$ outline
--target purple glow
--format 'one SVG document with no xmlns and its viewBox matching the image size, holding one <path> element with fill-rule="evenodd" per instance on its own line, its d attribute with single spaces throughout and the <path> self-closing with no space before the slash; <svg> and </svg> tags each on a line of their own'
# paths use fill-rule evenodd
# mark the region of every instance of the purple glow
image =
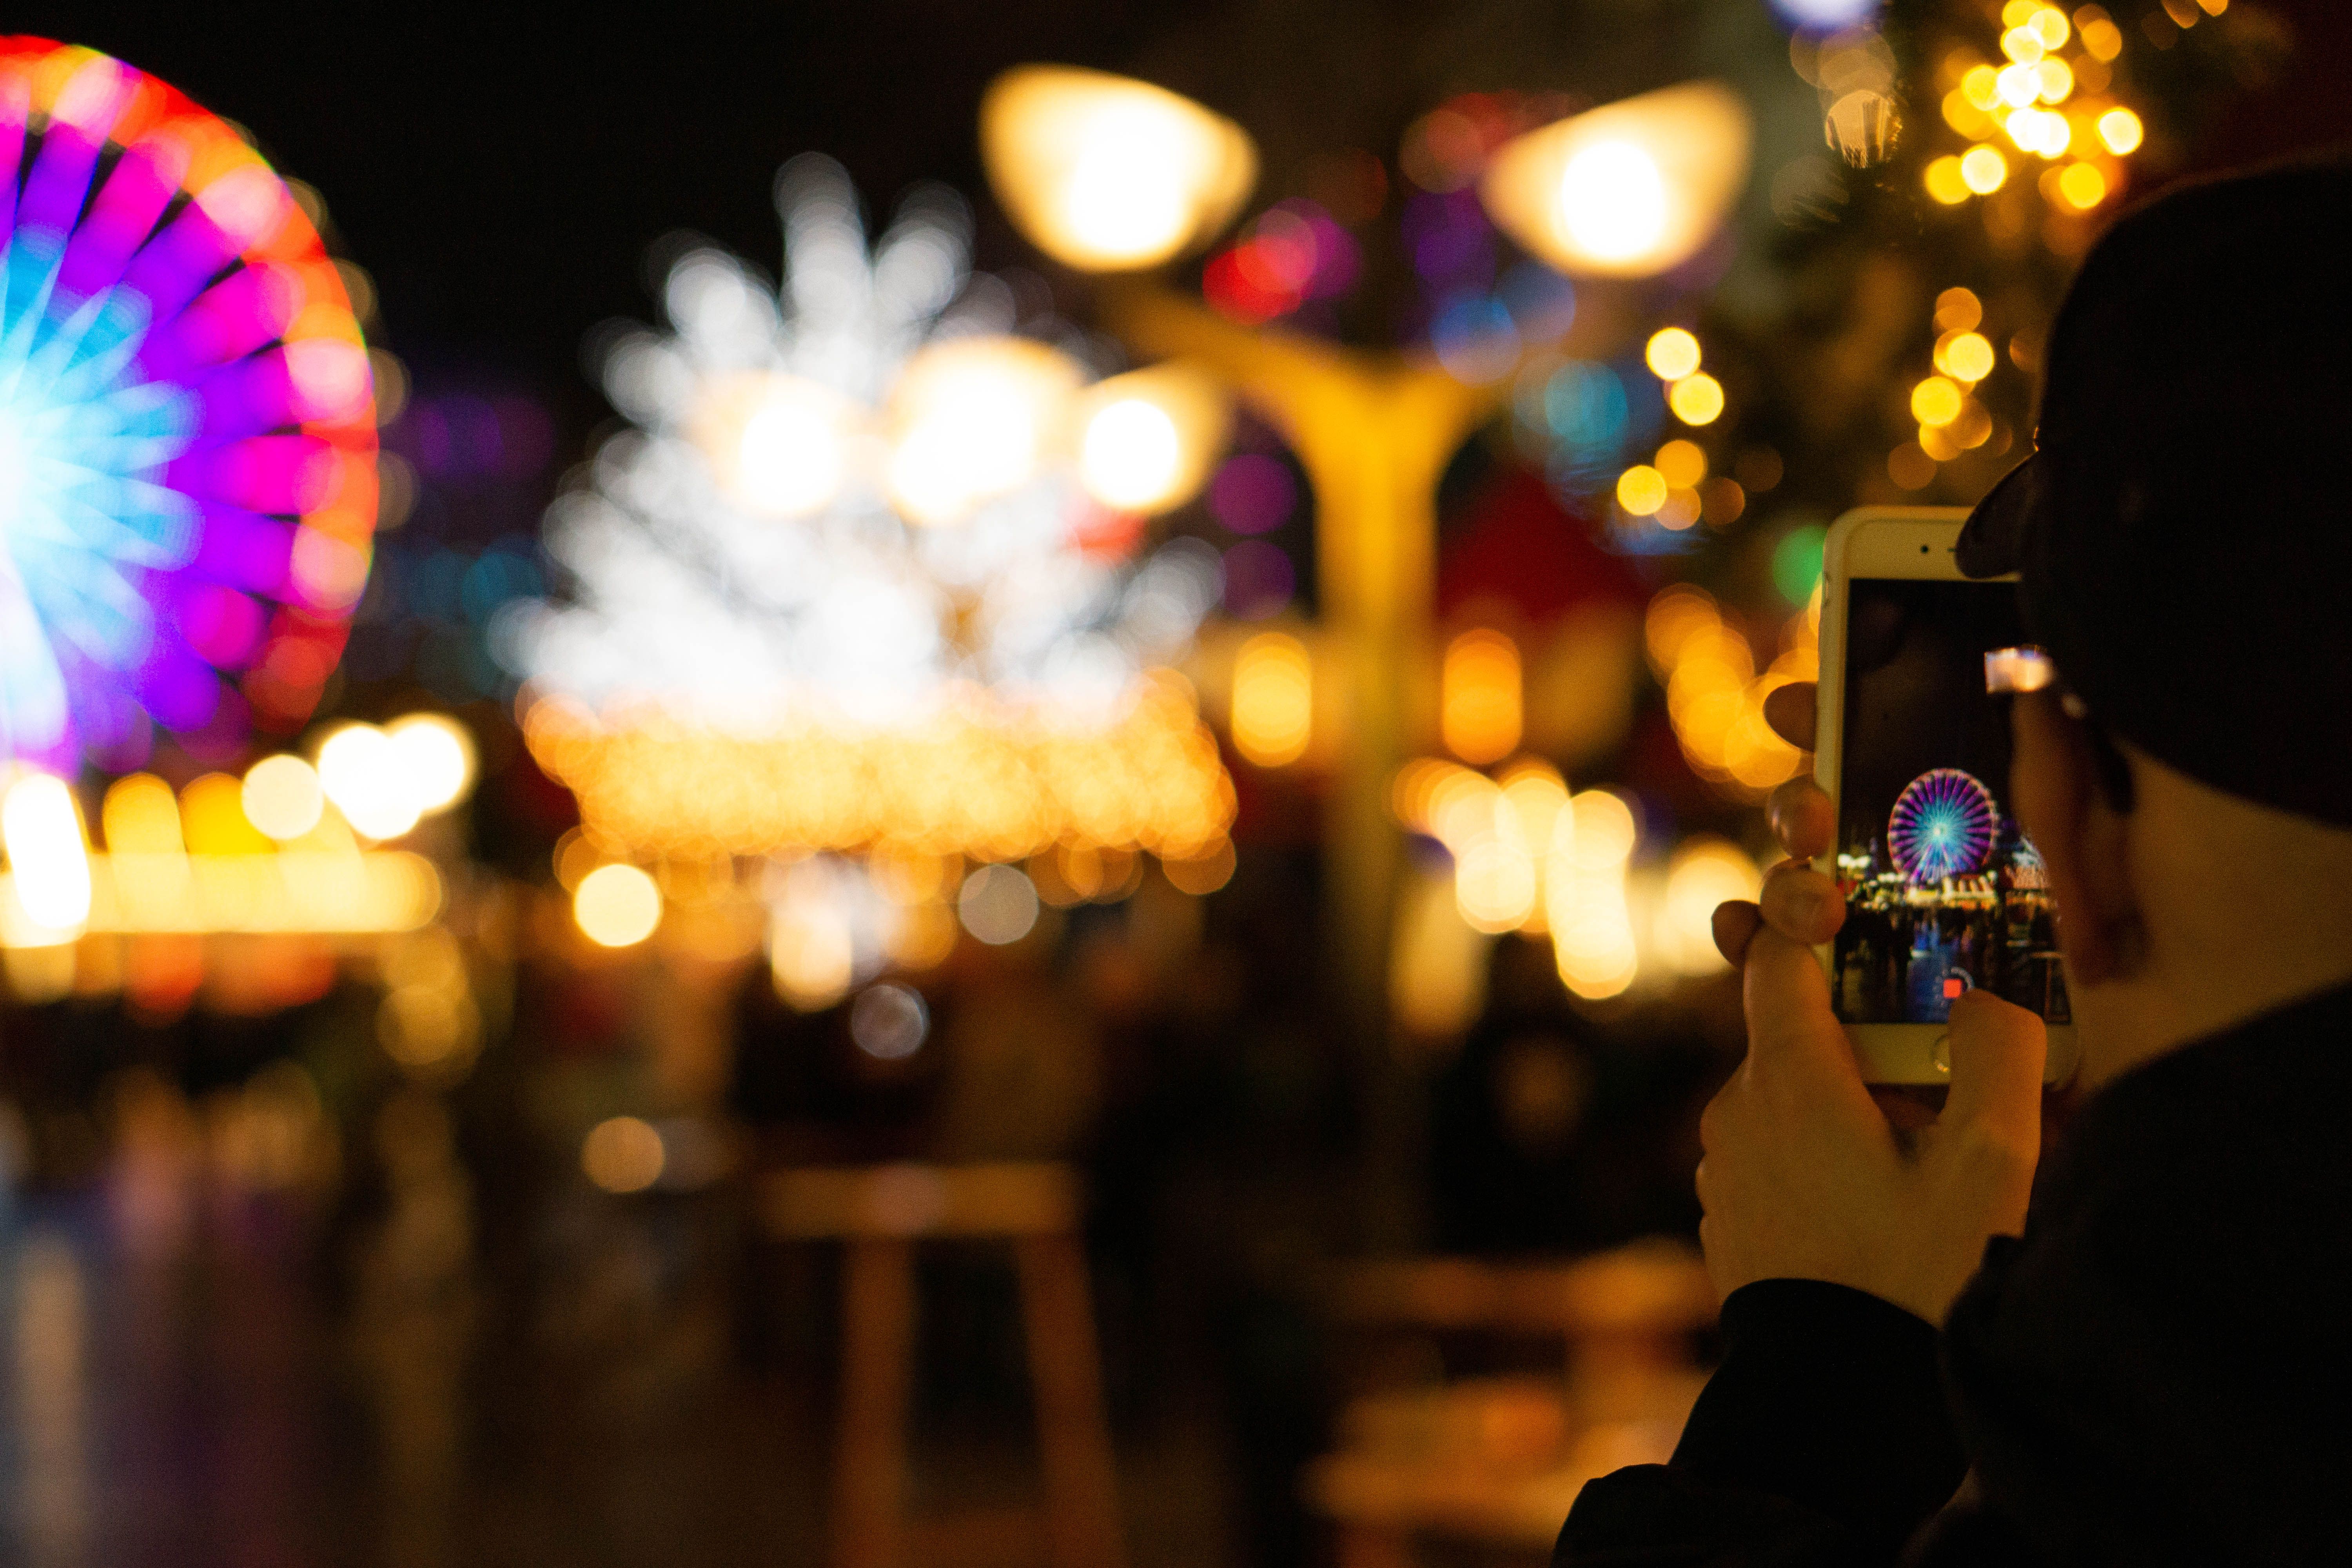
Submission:
<svg viewBox="0 0 2352 1568">
<path fill-rule="evenodd" d="M 1269 456 L 1244 453 L 1226 459 L 1213 478 L 1209 492 L 1210 509 L 1223 525 L 1237 534 L 1260 534 L 1277 529 L 1291 517 L 1298 500 L 1296 482 L 1287 466 Z"/>
<path fill-rule="evenodd" d="M 1278 547 L 1260 540 L 1245 540 L 1226 550 L 1223 559 L 1224 606 L 1228 614 L 1241 619 L 1262 619 L 1278 613 L 1289 603 L 1296 590 L 1296 571 L 1287 554 Z"/>
</svg>

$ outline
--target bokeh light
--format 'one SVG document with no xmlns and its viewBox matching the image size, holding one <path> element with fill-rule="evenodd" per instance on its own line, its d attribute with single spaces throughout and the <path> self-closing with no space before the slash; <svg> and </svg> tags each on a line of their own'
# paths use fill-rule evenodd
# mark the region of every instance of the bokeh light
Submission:
<svg viewBox="0 0 2352 1568">
<path fill-rule="evenodd" d="M 394 839 L 415 828 L 422 810 L 398 747 L 384 731 L 373 725 L 354 723 L 337 728 L 320 743 L 316 766 L 322 789 L 354 830 L 378 840 Z"/>
<path fill-rule="evenodd" d="M 1938 370 L 1957 381 L 1972 384 L 1989 375 L 1996 363 L 1996 355 L 1989 341 L 1973 331 L 1947 332 L 1936 344 L 1934 361 Z"/>
<path fill-rule="evenodd" d="M 1695 373 L 1701 363 L 1701 348 L 1696 337 L 1686 330 L 1677 327 L 1669 327 L 1654 333 L 1645 344 L 1644 360 L 1650 370 L 1663 381 L 1677 381 Z"/>
<path fill-rule="evenodd" d="M 1106 379 L 1088 389 L 1078 405 L 1080 479 L 1088 492 L 1107 506 L 1127 510 L 1158 513 L 1182 504 L 1197 494 L 1223 447 L 1230 414 L 1223 392 L 1203 375 L 1180 365 L 1161 365 Z"/>
<path fill-rule="evenodd" d="M 1468 763 L 1488 763 L 1507 756 L 1518 746 L 1523 728 L 1523 679 L 1519 651 L 1510 637 L 1490 628 L 1474 628 L 1454 637 L 1447 647 L 1442 667 L 1441 733 L 1447 749 Z"/>
<path fill-rule="evenodd" d="M 1617 503 L 1628 513 L 1636 516 L 1647 516 L 1654 513 L 1664 504 L 1671 489 L 1663 475 L 1653 466 L 1637 464 L 1630 467 L 1619 477 L 1616 488 Z"/>
<path fill-rule="evenodd" d="M 957 899 L 958 916 L 964 927 L 976 940 L 992 946 L 1008 945 L 1026 936 L 1037 922 L 1040 905 L 1034 884 L 1020 869 L 1008 864 L 982 867 L 966 879 Z"/>
<path fill-rule="evenodd" d="M 420 815 L 430 815 L 462 801 L 472 786 L 476 766 L 476 751 L 470 732 L 456 721 L 436 713 L 415 713 L 395 721 L 385 729 L 398 770 Z"/>
<path fill-rule="evenodd" d="M 913 1056 L 925 1042 L 929 1028 L 928 1010 L 920 994 L 906 985 L 886 983 L 872 986 L 860 993 L 851 1005 L 849 1024 L 853 1042 L 865 1053 L 881 1061 L 898 1061 Z"/>
<path fill-rule="evenodd" d="M 92 894 L 91 874 L 79 807 L 63 780 L 37 772 L 20 774 L 0 799 L 0 839 L 7 853 L 14 900 L 35 926 L 63 932 L 78 930 L 89 917 Z"/>
<path fill-rule="evenodd" d="M 1693 975 L 1719 972 L 1727 967 L 1713 941 L 1713 918 L 1717 906 L 1728 900 L 1755 900 L 1761 889 L 1761 873 L 1753 860 L 1735 844 L 1712 835 L 1695 835 L 1676 847 L 1668 865 L 1663 894 L 1653 919 L 1652 952 L 1675 973 Z"/>
<path fill-rule="evenodd" d="M 621 1116 L 598 1122 L 583 1138 L 580 1156 L 583 1173 L 598 1188 L 614 1194 L 633 1194 L 651 1188 L 661 1179 L 667 1161 L 664 1142 L 657 1129 L 637 1117 Z"/>
<path fill-rule="evenodd" d="M 2144 138 L 2144 128 L 2138 116 L 2130 109 L 2118 106 L 2104 112 L 2095 122 L 2099 136 L 2108 151 L 2118 156 L 2126 155 L 2138 149 Z"/>
<path fill-rule="evenodd" d="M 663 904 L 660 889 L 650 875 L 634 865 L 615 863 L 599 867 L 583 878 L 572 897 L 572 913 L 581 930 L 593 942 L 613 949 L 638 944 L 652 935 L 662 921 Z"/>
<path fill-rule="evenodd" d="M 1722 414 L 1726 400 L 1721 384 L 1712 376 L 1701 371 L 1674 383 L 1668 391 L 1668 404 L 1676 418 L 1687 425 L 1698 427 L 1711 423 Z"/>
<path fill-rule="evenodd" d="M 268 837 L 282 842 L 300 838 L 318 826 L 325 808 L 325 796 L 317 771 L 300 757 L 280 752 L 259 760 L 247 772 L 241 790 L 241 803 L 247 818 Z M 114 836 L 110 827 L 109 845 L 113 847 Z"/>
<path fill-rule="evenodd" d="M 1301 640 L 1286 633 L 1268 632 L 1251 637 L 1235 653 L 1232 689 L 1231 731 L 1236 751 L 1257 767 L 1285 767 L 1304 756 L 1313 731 L 1313 670 L 1308 652 Z"/>
<path fill-rule="evenodd" d="M 1990 194 L 2000 188 L 2009 174 L 2007 162 L 1997 149 L 1989 145 L 1978 145 L 1961 156 L 1959 169 L 1961 179 L 1969 190 L 1979 195 Z"/>
</svg>

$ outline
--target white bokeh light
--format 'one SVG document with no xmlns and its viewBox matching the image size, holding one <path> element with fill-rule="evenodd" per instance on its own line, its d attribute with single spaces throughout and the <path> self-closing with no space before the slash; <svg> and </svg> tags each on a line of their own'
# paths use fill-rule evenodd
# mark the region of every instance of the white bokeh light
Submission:
<svg viewBox="0 0 2352 1568">
<path fill-rule="evenodd" d="M 604 340 L 604 388 L 631 425 L 599 446 L 582 486 L 559 498 L 545 519 L 547 550 L 570 578 L 569 602 L 527 602 L 504 612 L 492 628 L 499 656 L 538 689 L 606 709 L 649 701 L 678 718 L 742 728 L 812 719 L 866 726 L 913 722 L 974 683 L 1002 700 L 1110 720 L 1143 668 L 1180 658 L 1217 594 L 1213 576 L 1175 546 L 1121 562 L 1081 550 L 1076 536 L 1104 501 L 1087 486 L 1071 402 L 1096 372 L 1075 333 L 1022 315 L 1010 288 L 969 269 L 968 215 L 950 192 L 919 190 L 870 247 L 853 192 L 838 166 L 812 155 L 789 163 L 776 184 L 788 265 L 780 289 L 727 253 L 697 248 L 673 264 L 661 293 L 670 330 L 616 329 Z M 1130 482 L 1199 464 L 1149 448 L 1152 432 L 1128 431 L 1119 461 Z"/>
</svg>

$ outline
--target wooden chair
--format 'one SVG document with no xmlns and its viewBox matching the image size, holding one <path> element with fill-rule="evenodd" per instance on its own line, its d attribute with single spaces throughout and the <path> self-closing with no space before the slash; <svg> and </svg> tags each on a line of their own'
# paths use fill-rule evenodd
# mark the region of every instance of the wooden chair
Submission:
<svg viewBox="0 0 2352 1568">
<path fill-rule="evenodd" d="M 1121 1568 L 1124 1559 L 1113 1457 L 1102 1398 L 1094 1322 L 1079 1234 L 1080 1186 L 1075 1172 L 1061 1164 L 1005 1163 L 953 1166 L 898 1165 L 788 1170 L 768 1176 L 761 1198 L 766 1230 L 776 1238 L 845 1241 L 842 1403 L 834 1486 L 833 1568 L 904 1568 L 912 1529 L 905 1515 L 908 1410 L 912 1388 L 916 1303 L 912 1246 L 924 1237 L 1004 1240 L 1014 1251 L 1040 1441 L 1046 1554 L 1054 1568 Z"/>
<path fill-rule="evenodd" d="M 1716 1297 L 1695 1249 L 1662 1241 L 1559 1265 L 1513 1266 L 1441 1258 L 1360 1264 L 1339 1278 L 1330 1305 L 1339 1321 L 1361 1329 L 1562 1338 L 1566 1375 L 1471 1380 L 1357 1400 L 1343 1417 L 1341 1445 L 1308 1468 L 1304 1485 L 1309 1505 L 1336 1524 L 1340 1568 L 1408 1568 L 1416 1536 L 1432 1535 L 1528 1554 L 1549 1547 L 1584 1482 L 1627 1464 L 1663 1461 L 1670 1453 L 1701 1381 L 1688 1342 L 1716 1319 Z"/>
</svg>

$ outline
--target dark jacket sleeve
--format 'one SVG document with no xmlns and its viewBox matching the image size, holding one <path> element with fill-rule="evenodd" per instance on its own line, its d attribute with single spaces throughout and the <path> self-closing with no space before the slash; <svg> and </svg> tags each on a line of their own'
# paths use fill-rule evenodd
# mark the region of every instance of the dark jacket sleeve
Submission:
<svg viewBox="0 0 2352 1568">
<path fill-rule="evenodd" d="M 1587 1485 L 1570 1515 L 1554 1553 L 1555 1568 L 1678 1568 L 1894 1564 L 1912 1534 L 1955 1492 L 1967 1469 L 1939 1381 L 1937 1331 L 1923 1320 L 1867 1293 L 1813 1280 L 1759 1281 L 1734 1293 L 1724 1305 L 1725 1360 L 1702 1393 L 1670 1463 L 1626 1468 Z"/>
</svg>

